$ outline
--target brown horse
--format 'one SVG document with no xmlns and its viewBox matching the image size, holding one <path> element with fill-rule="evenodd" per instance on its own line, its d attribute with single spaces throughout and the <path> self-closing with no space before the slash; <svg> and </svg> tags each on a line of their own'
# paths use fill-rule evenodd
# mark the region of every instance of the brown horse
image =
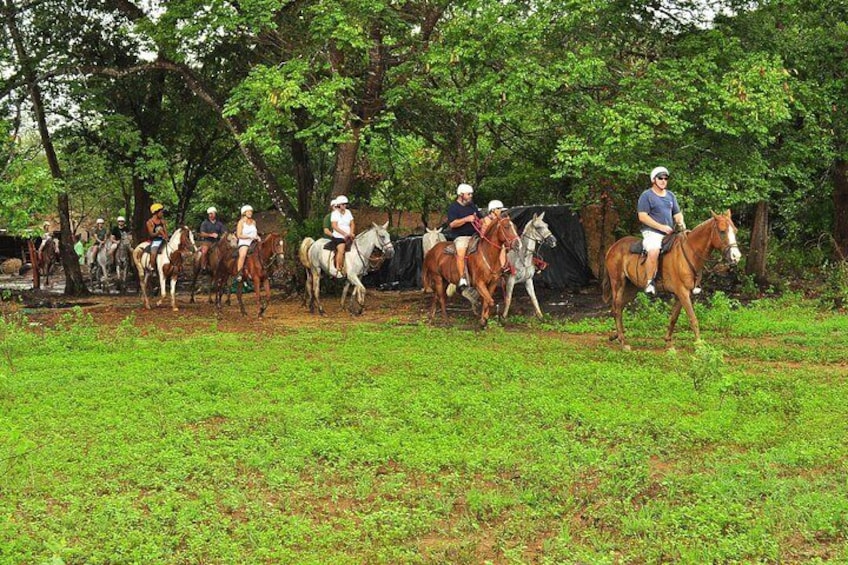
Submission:
<svg viewBox="0 0 848 565">
<path fill-rule="evenodd" d="M 272 233 L 266 235 L 245 258 L 244 269 L 245 276 L 252 281 L 258 304 L 258 316 L 262 318 L 270 300 L 270 274 L 284 259 L 284 241 L 278 233 Z M 224 239 L 210 248 L 207 255 L 216 292 L 216 307 L 220 317 L 221 309 L 221 298 L 225 287 L 232 277 L 237 275 L 237 264 L 236 247 Z M 247 315 L 242 296 L 243 285 L 238 284 L 236 288 L 237 297 L 242 315 Z"/>
<path fill-rule="evenodd" d="M 736 228 L 731 219 L 731 212 L 728 210 L 722 214 L 712 213 L 712 218 L 702 223 L 688 233 L 679 234 L 668 252 L 661 257 L 658 275 L 658 289 L 664 289 L 674 294 L 677 298 L 672 308 L 669 325 L 665 339 L 667 346 L 671 348 L 673 331 L 682 307 L 686 311 L 696 342 L 700 341 L 699 325 L 692 306 L 691 293 L 709 255 L 715 250 L 721 250 L 728 262 L 734 266 L 742 258 L 736 239 Z M 603 282 L 603 297 L 605 302 L 613 301 L 611 309 L 616 325 L 616 332 L 609 340 L 618 340 L 624 349 L 629 349 L 625 342 L 622 314 L 624 306 L 634 298 L 638 290 L 647 285 L 647 275 L 641 255 L 630 252 L 630 246 L 640 240 L 635 237 L 629 236 L 616 241 L 607 251 L 605 260 L 606 272 Z"/>
<path fill-rule="evenodd" d="M 492 222 L 481 236 L 476 252 L 466 255 L 466 264 L 472 286 L 477 289 L 482 302 L 480 328 L 487 326 L 490 310 L 494 305 L 493 293 L 502 275 L 499 259 L 500 249 L 505 246 L 510 250 L 518 250 L 520 246 L 520 238 L 514 225 L 508 216 L 504 215 Z M 425 256 L 422 274 L 422 280 L 425 290 L 432 290 L 434 294 L 430 315 L 431 321 L 435 315 L 437 304 L 440 304 L 444 320 L 448 320 L 446 308 L 447 284 L 458 284 L 460 277 L 454 255 L 445 253 L 446 247 L 453 244 L 448 242 L 438 242 Z"/>
<path fill-rule="evenodd" d="M 50 275 L 59 261 L 59 256 L 54 241 L 50 239 L 47 243 L 41 253 L 39 258 L 38 267 L 40 276 L 44 278 L 44 285 L 49 286 Z"/>
</svg>

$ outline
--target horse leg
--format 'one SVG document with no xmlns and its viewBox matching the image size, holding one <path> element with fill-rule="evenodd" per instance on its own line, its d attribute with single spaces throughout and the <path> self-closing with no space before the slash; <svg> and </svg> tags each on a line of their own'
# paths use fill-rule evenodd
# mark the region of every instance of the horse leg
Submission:
<svg viewBox="0 0 848 565">
<path fill-rule="evenodd" d="M 172 311 L 176 312 L 180 310 L 179 309 L 176 304 L 175 295 L 178 273 L 173 273 L 170 282 L 170 299 L 171 303 Z"/>
<path fill-rule="evenodd" d="M 348 270 L 348 280 L 353 284 L 353 288 L 351 298 L 351 312 L 355 315 L 361 315 L 364 309 L 366 290 L 364 286 L 357 275 Z M 354 300 L 355 300 L 357 307 L 354 312 Z"/>
<path fill-rule="evenodd" d="M 236 279 L 237 280 L 236 285 L 236 290 L 237 300 L 239 305 L 240 311 L 243 316 L 248 315 L 243 302 L 243 295 L 244 283 L 240 282 Z"/>
<path fill-rule="evenodd" d="M 258 317 L 263 317 L 263 313 L 267 306 L 265 303 L 261 288 L 262 282 L 259 276 L 253 276 L 252 279 L 258 307 Z"/>
<path fill-rule="evenodd" d="M 314 313 L 315 307 L 313 297 L 313 291 L 312 272 L 310 268 L 305 269 L 306 273 L 305 290 L 305 297 L 304 306 L 308 306 L 310 313 Z"/>
<path fill-rule="evenodd" d="M 264 290 L 264 298 L 265 298 L 260 314 L 261 317 L 267 308 L 270 302 L 271 298 L 270 277 L 266 277 L 262 282 Z"/>
<path fill-rule="evenodd" d="M 701 340 L 700 336 L 699 323 L 695 314 L 690 293 L 684 287 L 680 293 L 675 293 L 681 303 L 683 308 L 686 312 L 689 319 L 691 329 L 695 335 L 695 344 L 700 343 Z M 669 333 L 670 338 L 672 328 L 670 326 Z"/>
<path fill-rule="evenodd" d="M 347 294 L 351 285 L 350 280 L 346 279 L 341 296 L 340 305 L 340 309 L 344 309 L 347 296 Z"/>
<path fill-rule="evenodd" d="M 491 293 L 498 282 L 496 282 L 491 284 L 491 289 L 484 284 L 478 284 L 476 287 L 480 296 L 482 305 L 481 309 L 480 328 L 482 329 L 486 327 L 490 313 L 491 307 L 495 305 Z"/>
<path fill-rule="evenodd" d="M 510 309 L 514 288 L 516 281 L 515 275 L 510 275 L 507 279 L 504 294 L 504 310 L 502 316 L 503 320 L 507 318 L 509 309 Z M 532 277 L 530 280 L 532 281 Z"/>
<path fill-rule="evenodd" d="M 531 276 L 525 283 L 525 287 L 528 294 L 534 307 L 537 318 L 542 319 L 543 315 L 536 295 L 534 286 L 533 277 Z"/>
<path fill-rule="evenodd" d="M 192 270 L 192 278 L 190 288 L 190 299 L 189 303 L 194 305 L 195 301 L 196 284 L 199 274 L 200 270 L 200 266 L 199 261 L 195 261 Z"/>
<path fill-rule="evenodd" d="M 149 297 L 147 291 L 147 287 L 149 279 L 149 272 L 145 268 L 145 272 L 143 275 L 143 283 L 142 281 L 141 286 L 143 297 L 144 307 L 149 310 L 151 307 Z"/>
<path fill-rule="evenodd" d="M 323 316 L 325 313 L 323 306 L 320 300 L 320 279 L 321 275 L 321 271 L 314 268 L 312 270 L 312 285 L 313 299 L 318 308 L 319 314 Z"/>
<path fill-rule="evenodd" d="M 161 305 L 164 300 L 166 296 L 167 290 L 167 286 L 166 281 L 164 275 L 164 265 L 160 262 L 157 254 L 155 267 L 159 276 L 160 290 L 160 295 L 159 299 L 157 303 L 157 307 Z"/>
<path fill-rule="evenodd" d="M 672 307 L 668 329 L 664 339 L 665 339 L 666 346 L 669 350 L 673 348 L 672 339 L 672 335 L 678 319 L 682 308 L 682 304 L 680 300 L 676 299 Z"/>
</svg>

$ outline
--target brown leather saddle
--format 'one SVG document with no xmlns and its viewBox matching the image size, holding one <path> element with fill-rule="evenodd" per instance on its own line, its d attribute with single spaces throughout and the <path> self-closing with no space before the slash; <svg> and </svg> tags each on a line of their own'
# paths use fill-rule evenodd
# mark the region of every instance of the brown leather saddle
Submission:
<svg viewBox="0 0 848 565">
<path fill-rule="evenodd" d="M 467 256 L 476 252 L 480 241 L 479 235 L 474 235 L 470 241 L 466 253 Z M 443 248 L 443 253 L 447 255 L 456 255 L 456 248 L 454 242 L 450 242 Z"/>
</svg>

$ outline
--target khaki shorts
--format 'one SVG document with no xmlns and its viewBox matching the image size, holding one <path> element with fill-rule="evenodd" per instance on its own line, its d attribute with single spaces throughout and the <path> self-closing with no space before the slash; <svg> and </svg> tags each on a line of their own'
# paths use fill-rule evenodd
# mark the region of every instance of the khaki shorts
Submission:
<svg viewBox="0 0 848 565">
<path fill-rule="evenodd" d="M 464 250 L 468 248 L 472 236 L 460 236 L 453 240 L 456 250 Z"/>
<path fill-rule="evenodd" d="M 643 247 L 645 251 L 656 250 L 661 249 L 663 239 L 665 236 L 663 234 L 648 230 L 642 231 L 643 241 Z"/>
</svg>

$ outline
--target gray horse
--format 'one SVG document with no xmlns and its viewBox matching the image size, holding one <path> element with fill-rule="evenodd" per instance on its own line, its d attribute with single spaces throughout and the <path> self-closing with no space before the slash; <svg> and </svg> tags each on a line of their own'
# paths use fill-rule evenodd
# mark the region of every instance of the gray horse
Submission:
<svg viewBox="0 0 848 565">
<path fill-rule="evenodd" d="M 341 301 L 341 307 L 344 309 L 348 285 L 353 285 L 350 308 L 353 314 L 361 314 L 364 308 L 366 289 L 359 278 L 369 271 L 369 260 L 374 250 L 381 250 L 385 259 L 390 259 L 395 252 L 387 229 L 388 222 L 383 225 L 372 224 L 372 227 L 356 236 L 350 250 L 345 253 L 345 271 L 347 280 Z M 321 315 L 325 313 L 320 300 L 320 279 L 322 271 L 334 278 L 337 274 L 333 259 L 333 252 L 324 248 L 330 240 L 325 237 L 317 240 L 307 237 L 302 242 L 299 249 L 299 258 L 306 271 L 306 293 L 310 312 L 314 312 L 316 304 Z M 354 311 L 354 298 L 357 306 Z"/>
<path fill-rule="evenodd" d="M 509 276 L 506 283 L 503 318 L 507 317 L 512 299 L 513 290 L 516 283 L 524 282 L 526 290 L 531 299 L 537 318 L 543 317 L 535 292 L 533 278 L 537 270 L 533 260 L 539 247 L 546 245 L 554 248 L 558 242 L 543 219 L 545 214 L 543 211 L 540 215 L 536 215 L 525 225 L 521 238 L 521 248 L 517 251 L 509 251 L 507 256 L 509 263 L 515 268 L 515 273 Z"/>
<path fill-rule="evenodd" d="M 121 293 L 126 293 L 127 280 L 131 264 L 131 258 L 133 238 L 131 233 L 127 232 L 122 232 L 121 238 L 117 244 L 117 248 L 114 255 L 115 261 L 115 268 L 117 284 Z"/>
</svg>

